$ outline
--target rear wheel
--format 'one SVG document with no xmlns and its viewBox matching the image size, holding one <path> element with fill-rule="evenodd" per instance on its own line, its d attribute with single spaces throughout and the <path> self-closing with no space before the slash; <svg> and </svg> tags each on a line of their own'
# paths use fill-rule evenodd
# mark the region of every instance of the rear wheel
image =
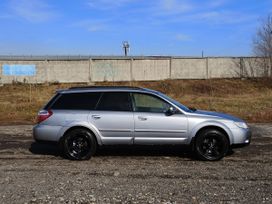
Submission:
<svg viewBox="0 0 272 204">
<path fill-rule="evenodd" d="M 198 158 L 202 160 L 214 161 L 219 160 L 224 157 L 227 153 L 229 149 L 229 142 L 226 135 L 224 134 L 220 131 L 216 129 L 206 129 L 202 131 L 201 131 L 196 138 L 195 143 L 195 153 Z"/>
<path fill-rule="evenodd" d="M 63 150 L 64 154 L 68 159 L 75 160 L 87 160 L 91 158 L 95 153 L 96 149 L 96 141 L 92 133 L 91 134 L 88 130 L 81 128 L 77 128 L 79 129 L 74 129 L 70 131 L 64 136 L 63 143 Z"/>
</svg>

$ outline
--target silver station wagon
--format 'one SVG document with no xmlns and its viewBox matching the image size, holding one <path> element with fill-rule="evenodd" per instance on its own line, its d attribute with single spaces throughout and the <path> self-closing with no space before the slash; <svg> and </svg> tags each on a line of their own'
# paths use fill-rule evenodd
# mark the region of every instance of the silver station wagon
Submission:
<svg viewBox="0 0 272 204">
<path fill-rule="evenodd" d="M 95 154 L 97 146 L 110 145 L 188 145 L 199 159 L 212 161 L 219 160 L 225 156 L 231 148 L 238 146 L 243 146 L 250 143 L 251 135 L 250 129 L 244 121 L 233 116 L 222 113 L 198 110 L 184 106 L 177 101 L 157 91 L 144 88 L 116 86 L 94 86 L 90 87 L 75 87 L 64 90 L 59 90 L 56 94 L 38 114 L 38 124 L 34 126 L 33 131 L 34 138 L 37 142 L 46 141 L 51 141 L 59 143 L 64 154 L 68 158 L 74 160 L 84 160 L 88 159 Z"/>
</svg>

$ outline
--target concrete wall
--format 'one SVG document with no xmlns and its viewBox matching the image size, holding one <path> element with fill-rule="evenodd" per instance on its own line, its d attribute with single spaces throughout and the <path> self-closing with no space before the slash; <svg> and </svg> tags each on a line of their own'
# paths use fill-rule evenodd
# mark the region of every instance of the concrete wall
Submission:
<svg viewBox="0 0 272 204">
<path fill-rule="evenodd" d="M 122 60 L 109 60 L 105 59 L 99 60 L 92 60 L 91 58 L 90 62 L 91 76 L 91 81 L 101 82 L 104 81 L 130 81 L 131 79 L 131 70 L 130 72 L 131 64 L 131 60 L 126 60 L 128 59 Z"/>
<path fill-rule="evenodd" d="M 170 60 L 168 59 L 150 59 L 152 60 L 146 59 L 135 59 L 137 60 L 133 60 L 132 67 L 132 80 L 139 81 L 161 80 L 162 80 L 170 78 Z"/>
<path fill-rule="evenodd" d="M 0 61 L 1 73 L 0 78 L 1 76 L 1 82 L 4 84 L 9 83 L 13 83 L 11 82 L 15 81 L 30 83 L 42 83 L 46 81 L 47 77 L 47 69 L 43 61 Z M 26 65 L 31 64 L 35 64 L 36 66 L 36 75 L 34 76 L 13 76 L 3 75 L 2 72 L 2 66 L 5 64 L 11 64 L 15 65 L 20 64 Z"/>
<path fill-rule="evenodd" d="M 205 58 L 193 59 L 178 59 L 176 58 L 171 60 L 171 78 L 174 79 L 203 79 L 207 78 L 207 71 L 206 64 L 206 60 Z"/>
<path fill-rule="evenodd" d="M 208 58 L 208 78 L 235 78 L 240 77 L 240 71 L 241 73 L 240 66 L 240 58 Z"/>
<path fill-rule="evenodd" d="M 0 61 L 1 73 L 0 77 L 3 84 L 15 82 L 36 83 L 54 82 L 67 83 L 85 82 L 89 82 L 89 61 L 85 60 L 75 61 L 51 61 L 47 60 L 43 61 L 30 61 L 32 60 L 27 61 Z M 13 64 L 28 65 L 26 64 L 36 65 L 36 76 L 8 76 L 2 74 L 2 64 L 8 64 L 15 65 Z"/>
<path fill-rule="evenodd" d="M 89 82 L 89 70 L 89 62 L 87 61 L 48 61 L 46 66 L 47 68 L 47 81 L 50 82 L 73 83 L 71 82 Z"/>
<path fill-rule="evenodd" d="M 268 67 L 265 67 L 265 64 L 270 64 L 264 61 L 269 59 L 259 58 L 244 58 L 246 59 L 242 59 L 242 65 L 241 65 L 243 69 L 242 72 L 242 76 L 247 77 L 256 77 L 271 76 L 270 70 L 272 70 Z"/>
<path fill-rule="evenodd" d="M 190 58 L 168 57 L 101 57 L 93 58 L 87 57 L 83 59 L 72 58 L 42 59 L 18 59 L 14 58 L 8 59 L 2 59 L 0 55 L 0 83 L 7 84 L 15 81 L 29 83 L 39 83 L 52 82 L 69 83 L 84 82 L 82 83 L 109 81 L 128 81 L 132 80 L 139 81 L 146 81 L 172 79 L 196 79 L 219 78 L 255 77 L 263 76 L 264 70 L 260 67 L 260 58 L 211 58 Z M 36 65 L 36 76 L 8 76 L 3 74 L 2 67 L 3 64 L 19 64 L 24 65 L 29 64 Z"/>
</svg>

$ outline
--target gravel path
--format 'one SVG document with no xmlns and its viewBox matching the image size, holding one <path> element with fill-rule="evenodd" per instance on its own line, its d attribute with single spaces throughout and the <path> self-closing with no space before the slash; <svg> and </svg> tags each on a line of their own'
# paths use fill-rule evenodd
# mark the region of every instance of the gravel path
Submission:
<svg viewBox="0 0 272 204">
<path fill-rule="evenodd" d="M 13 126 L 0 126 L 0 203 L 204 203 L 272 203 L 272 124 L 251 124 L 253 132 L 252 145 L 236 150 L 219 162 L 203 162 L 192 159 L 190 155 L 180 147 L 167 146 L 163 147 L 110 147 L 99 149 L 97 155 L 90 160 L 79 162 L 66 160 L 59 156 L 58 149 L 54 146 L 43 145 L 34 143 L 31 133 L 31 126 L 27 125 Z"/>
</svg>

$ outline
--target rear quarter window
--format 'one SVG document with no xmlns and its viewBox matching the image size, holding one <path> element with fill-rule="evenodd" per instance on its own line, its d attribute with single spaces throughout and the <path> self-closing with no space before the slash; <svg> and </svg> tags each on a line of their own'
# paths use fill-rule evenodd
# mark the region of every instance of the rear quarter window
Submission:
<svg viewBox="0 0 272 204">
<path fill-rule="evenodd" d="M 61 94 L 60 96 L 51 107 L 51 109 L 55 109 L 72 110 L 94 110 L 99 99 L 101 94 L 99 93 L 67 93 L 65 94 Z"/>
<path fill-rule="evenodd" d="M 61 94 L 58 93 L 54 95 L 44 107 L 45 110 L 48 110 L 59 96 Z"/>
</svg>

